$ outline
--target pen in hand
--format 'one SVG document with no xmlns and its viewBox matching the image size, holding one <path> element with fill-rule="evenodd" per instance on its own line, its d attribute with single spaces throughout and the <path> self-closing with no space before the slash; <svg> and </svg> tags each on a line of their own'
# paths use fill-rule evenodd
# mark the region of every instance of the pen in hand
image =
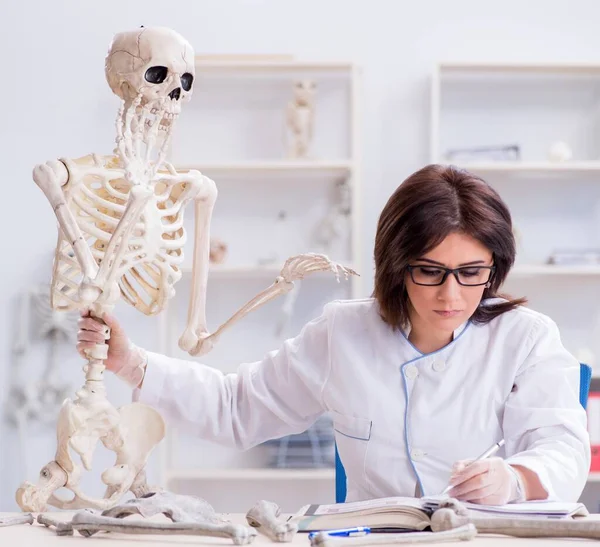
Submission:
<svg viewBox="0 0 600 547">
<path fill-rule="evenodd" d="M 473 460 L 462 469 L 465 469 L 471 465 L 475 462 L 488 458 L 494 454 L 505 444 L 505 440 L 502 439 L 496 443 L 489 448 L 474 460 Z M 454 485 L 448 485 L 441 494 L 446 494 L 452 489 Z"/>
</svg>

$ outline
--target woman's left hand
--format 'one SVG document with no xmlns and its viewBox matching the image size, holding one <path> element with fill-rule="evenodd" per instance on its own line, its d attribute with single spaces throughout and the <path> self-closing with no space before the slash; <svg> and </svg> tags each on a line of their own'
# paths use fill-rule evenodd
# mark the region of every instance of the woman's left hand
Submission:
<svg viewBox="0 0 600 547">
<path fill-rule="evenodd" d="M 488 505 L 501 505 L 515 501 L 521 497 L 519 472 L 510 466 L 499 456 L 476 461 L 460 461 L 455 463 L 449 483 L 453 486 L 448 495 L 459 500 Z"/>
</svg>

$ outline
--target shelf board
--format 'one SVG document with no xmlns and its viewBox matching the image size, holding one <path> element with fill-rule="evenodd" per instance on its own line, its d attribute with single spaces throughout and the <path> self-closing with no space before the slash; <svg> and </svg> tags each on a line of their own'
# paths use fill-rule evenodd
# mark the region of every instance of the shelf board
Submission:
<svg viewBox="0 0 600 547">
<path fill-rule="evenodd" d="M 466 72 L 478 73 L 487 72 L 511 72 L 540 73 L 562 73 L 591 74 L 600 75 L 600 64 L 571 62 L 573 63 L 518 63 L 496 62 L 483 63 L 481 62 L 440 62 L 438 67 L 441 74 L 447 73 Z"/>
<path fill-rule="evenodd" d="M 511 174 L 538 174 L 571 173 L 592 173 L 600 175 L 600 161 L 572 161 L 561 163 L 539 162 L 499 161 L 497 162 L 456 162 L 456 165 L 475 173 L 484 174 L 504 173 Z"/>
<path fill-rule="evenodd" d="M 263 277 L 271 276 L 273 278 L 279 275 L 285 261 L 284 259 L 281 263 L 277 263 L 265 265 L 256 265 L 248 264 L 230 265 L 226 264 L 220 265 L 211 265 L 209 269 L 209 277 L 228 278 Z M 192 272 L 192 264 L 185 264 L 180 268 L 184 274 L 188 274 Z M 316 273 L 327 274 L 333 277 L 335 273 L 326 271 L 324 272 L 314 272 Z M 351 264 L 342 263 L 343 266 L 356 270 Z M 344 279 L 340 275 L 340 280 Z"/>
<path fill-rule="evenodd" d="M 235 468 L 233 469 L 185 469 L 171 470 L 166 473 L 167 480 L 283 480 L 318 480 L 335 482 L 335 471 L 333 468 L 313 469 L 289 469 L 267 468 Z"/>
<path fill-rule="evenodd" d="M 177 171 L 183 172 L 195 169 L 208 176 L 215 177 L 228 175 L 237 178 L 260 175 L 265 176 L 287 176 L 296 175 L 316 177 L 328 177 L 343 178 L 347 177 L 352 173 L 353 165 L 351 161 L 343 160 L 318 161 L 314 160 L 298 161 L 282 160 L 274 161 L 252 161 L 229 163 L 202 163 L 195 165 L 180 165 L 176 167 Z"/>
<path fill-rule="evenodd" d="M 263 71 L 276 72 L 296 72 L 300 71 L 321 72 L 326 72 L 351 71 L 355 66 L 349 62 L 323 61 L 305 61 L 280 59 L 268 60 L 250 60 L 246 61 L 233 59 L 229 60 L 211 60 L 197 56 L 195 60 L 195 69 L 200 72 L 226 72 L 230 71 L 241 72 L 259 72 Z"/>
<path fill-rule="evenodd" d="M 529 265 L 519 265 L 514 267 L 509 273 L 509 277 L 550 276 L 572 275 L 581 276 L 600 276 L 600 265 L 571 265 L 531 264 Z"/>
</svg>

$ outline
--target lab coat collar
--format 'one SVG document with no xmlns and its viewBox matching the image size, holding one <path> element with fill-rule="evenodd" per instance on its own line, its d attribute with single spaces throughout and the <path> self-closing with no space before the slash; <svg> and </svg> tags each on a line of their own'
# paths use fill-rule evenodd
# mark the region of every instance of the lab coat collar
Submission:
<svg viewBox="0 0 600 547">
<path fill-rule="evenodd" d="M 456 340 L 459 336 L 469 324 L 469 321 L 466 321 L 458 327 L 453 332 L 453 336 L 452 341 Z M 411 327 L 410 322 L 402 331 L 404 337 L 408 340 L 409 335 L 411 331 Z"/>
</svg>

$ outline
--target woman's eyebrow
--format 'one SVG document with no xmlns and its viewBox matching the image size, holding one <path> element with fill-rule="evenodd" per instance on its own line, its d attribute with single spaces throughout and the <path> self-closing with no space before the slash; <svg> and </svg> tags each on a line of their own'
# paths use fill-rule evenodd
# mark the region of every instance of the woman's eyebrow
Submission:
<svg viewBox="0 0 600 547">
<path fill-rule="evenodd" d="M 429 263 L 441 266 L 446 267 L 444 264 L 430 259 L 424 258 L 422 258 L 422 257 L 415 260 L 420 261 L 427 262 Z M 486 261 L 482 260 L 477 260 L 479 261 L 475 261 L 464 263 L 459 265 L 459 267 L 474 265 L 481 264 L 485 264 Z"/>
</svg>

